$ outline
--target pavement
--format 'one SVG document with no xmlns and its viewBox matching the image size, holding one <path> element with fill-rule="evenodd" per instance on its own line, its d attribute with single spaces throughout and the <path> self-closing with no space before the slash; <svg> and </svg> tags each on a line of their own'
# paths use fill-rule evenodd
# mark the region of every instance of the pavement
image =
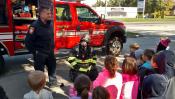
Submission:
<svg viewBox="0 0 175 99">
<path fill-rule="evenodd" d="M 175 35 L 175 32 L 174 23 L 126 23 L 126 25 L 127 31 L 128 31 L 141 34 L 141 35 L 148 36 L 148 35 L 151 36 L 171 36 Z"/>
</svg>

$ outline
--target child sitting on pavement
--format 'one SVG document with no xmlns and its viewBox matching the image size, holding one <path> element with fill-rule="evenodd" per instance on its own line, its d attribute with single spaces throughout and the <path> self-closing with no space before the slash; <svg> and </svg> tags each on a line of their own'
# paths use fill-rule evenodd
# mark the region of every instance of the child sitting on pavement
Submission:
<svg viewBox="0 0 175 99">
<path fill-rule="evenodd" d="M 144 62 L 142 66 L 143 67 L 147 68 L 148 69 L 153 69 L 151 65 L 151 59 L 154 54 L 155 54 L 154 50 L 149 49 L 145 49 L 147 50 L 144 50 L 144 52 L 142 56 L 142 58 Z"/>
<path fill-rule="evenodd" d="M 25 94 L 23 99 L 53 99 L 52 93 L 50 91 L 43 89 L 46 83 L 46 77 L 44 73 L 45 72 L 39 71 L 33 71 L 29 73 L 28 78 L 28 83 L 32 90 L 29 92 Z"/>
<path fill-rule="evenodd" d="M 122 75 L 117 71 L 119 67 L 118 65 L 118 61 L 117 61 L 116 57 L 112 56 L 113 55 L 110 55 L 106 56 L 104 63 L 105 64 L 105 68 L 103 68 L 102 72 L 100 72 L 98 76 L 94 82 L 93 83 L 93 88 L 97 87 L 98 86 L 102 86 L 106 88 L 108 88 L 110 86 L 115 86 L 115 88 L 116 88 L 118 92 L 117 91 L 117 95 L 116 99 L 119 99 L 120 97 L 121 90 L 122 86 Z"/>
<path fill-rule="evenodd" d="M 158 52 L 164 50 L 168 50 L 169 48 L 169 43 L 172 41 L 167 37 L 161 37 L 158 45 L 157 46 L 156 52 Z"/>
<path fill-rule="evenodd" d="M 74 87 L 72 87 L 69 89 L 69 93 L 70 97 L 69 99 L 91 99 L 92 97 L 91 98 L 91 93 L 90 92 L 92 83 L 91 82 L 90 78 L 84 74 L 82 74 L 78 75 L 75 79 L 74 83 Z"/>
<path fill-rule="evenodd" d="M 139 44 L 138 43 L 134 43 L 129 46 L 130 50 L 130 55 L 128 56 L 133 57 L 136 59 L 139 59 L 140 57 L 139 58 L 140 54 L 144 53 L 143 52 L 143 50 L 141 49 Z"/>
<path fill-rule="evenodd" d="M 141 84 L 145 76 L 149 75 L 150 74 L 154 73 L 154 68 L 152 67 L 151 60 L 154 54 L 155 54 L 154 50 L 149 49 L 145 49 L 147 50 L 144 50 L 144 52 L 142 56 L 142 58 L 144 62 L 139 68 L 139 73 L 138 71 L 140 78 L 140 79 Z"/>
<path fill-rule="evenodd" d="M 131 57 L 126 57 L 123 62 L 122 67 L 122 72 L 123 82 L 122 89 L 120 97 L 120 99 L 137 99 L 138 90 L 139 86 L 139 82 L 138 69 L 137 63 L 135 59 Z"/>
<path fill-rule="evenodd" d="M 92 95 L 92 99 L 111 99 L 110 96 L 110 95 L 107 89 L 101 86 L 99 86 L 95 88 L 94 87 Z"/>
</svg>

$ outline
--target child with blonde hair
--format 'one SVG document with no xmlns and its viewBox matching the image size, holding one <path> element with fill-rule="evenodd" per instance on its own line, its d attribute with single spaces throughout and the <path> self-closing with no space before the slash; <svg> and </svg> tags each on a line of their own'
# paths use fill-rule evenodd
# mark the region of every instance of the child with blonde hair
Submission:
<svg viewBox="0 0 175 99">
<path fill-rule="evenodd" d="M 29 73 L 28 78 L 28 83 L 32 90 L 29 92 L 25 94 L 23 99 L 53 99 L 52 93 L 50 91 L 43 89 L 46 83 L 46 77 L 44 73 L 45 72 L 39 71 L 33 71 Z"/>
</svg>

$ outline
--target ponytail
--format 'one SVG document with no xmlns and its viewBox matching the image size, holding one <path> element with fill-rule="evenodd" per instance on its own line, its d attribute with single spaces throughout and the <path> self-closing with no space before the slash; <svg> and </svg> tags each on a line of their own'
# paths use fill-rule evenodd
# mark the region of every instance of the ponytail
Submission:
<svg viewBox="0 0 175 99">
<path fill-rule="evenodd" d="M 81 93 L 81 99 L 88 99 L 89 98 L 88 95 L 89 97 L 88 93 L 88 89 L 87 88 L 83 89 L 83 91 Z"/>
</svg>

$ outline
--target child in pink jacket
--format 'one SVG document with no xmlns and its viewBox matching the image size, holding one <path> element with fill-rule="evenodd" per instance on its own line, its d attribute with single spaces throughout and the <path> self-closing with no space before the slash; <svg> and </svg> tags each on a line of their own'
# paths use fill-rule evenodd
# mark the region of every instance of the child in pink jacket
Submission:
<svg viewBox="0 0 175 99">
<path fill-rule="evenodd" d="M 117 72 L 118 67 L 119 68 L 117 59 L 113 56 L 110 55 L 106 57 L 104 62 L 105 66 L 105 68 L 103 68 L 102 72 L 100 72 L 98 76 L 94 82 L 93 83 L 93 88 L 97 87 L 98 86 L 109 87 L 107 86 L 114 85 L 117 89 L 117 95 L 116 99 L 119 99 L 120 98 L 120 94 L 122 86 L 122 76 L 121 74 Z"/>
<path fill-rule="evenodd" d="M 138 66 L 136 65 L 137 63 L 135 59 L 131 57 L 126 57 L 128 58 L 125 58 L 124 62 L 123 60 L 122 70 L 123 84 L 121 93 L 120 98 L 121 99 L 137 99 L 138 90 L 139 84 L 139 78 L 137 74 L 138 70 L 137 68 Z"/>
</svg>

